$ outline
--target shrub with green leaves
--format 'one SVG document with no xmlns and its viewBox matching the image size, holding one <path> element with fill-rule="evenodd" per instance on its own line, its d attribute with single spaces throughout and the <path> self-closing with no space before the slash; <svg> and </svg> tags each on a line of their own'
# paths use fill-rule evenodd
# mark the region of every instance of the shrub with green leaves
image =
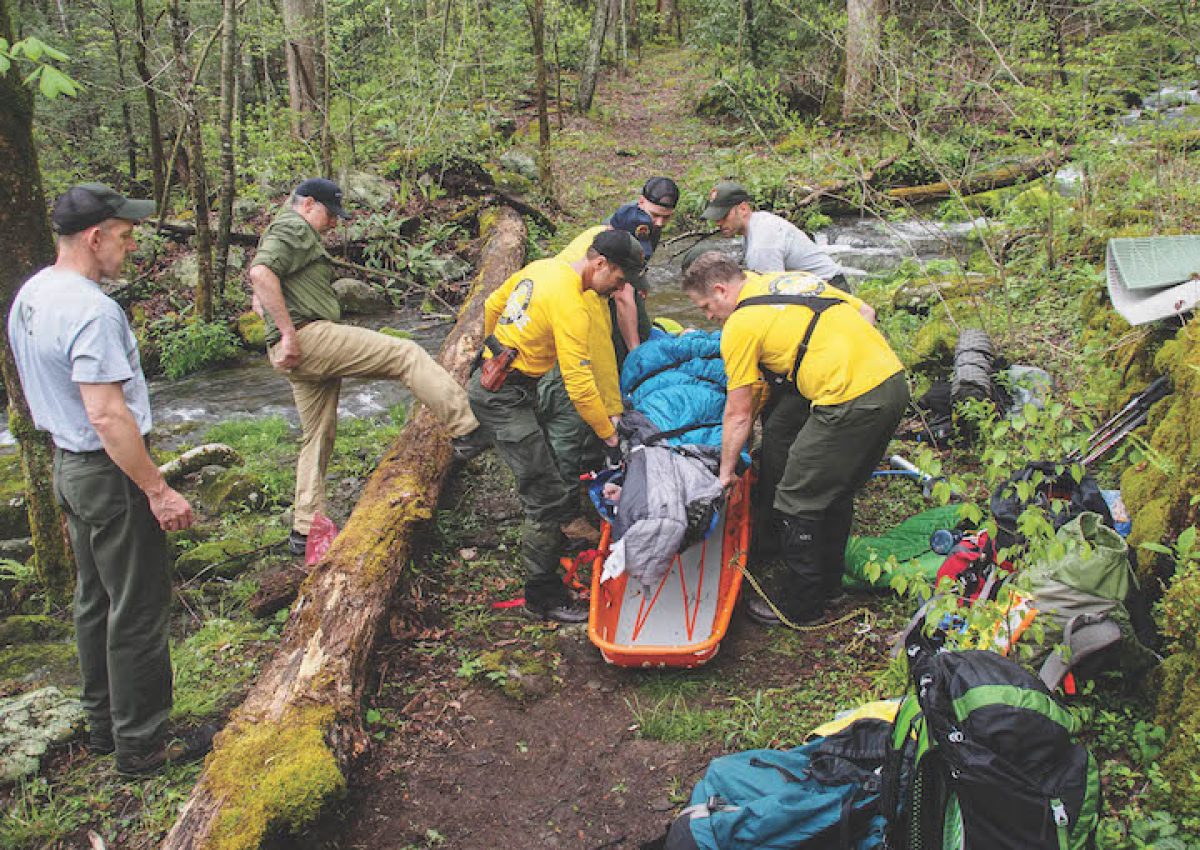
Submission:
<svg viewBox="0 0 1200 850">
<path fill-rule="evenodd" d="M 229 359 L 236 355 L 238 349 L 233 335 L 224 325 L 196 320 L 164 334 L 161 345 L 163 372 L 169 378 L 176 379 L 195 372 L 203 368 Z"/>
</svg>

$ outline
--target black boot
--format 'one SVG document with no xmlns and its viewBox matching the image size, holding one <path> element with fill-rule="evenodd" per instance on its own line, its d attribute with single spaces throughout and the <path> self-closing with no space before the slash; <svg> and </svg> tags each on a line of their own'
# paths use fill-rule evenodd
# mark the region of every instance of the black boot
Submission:
<svg viewBox="0 0 1200 850">
<path fill-rule="evenodd" d="M 781 515 L 780 523 L 782 531 L 783 553 L 787 569 L 784 579 L 780 608 L 792 621 L 800 625 L 811 624 L 818 621 L 824 616 L 826 607 L 826 594 L 821 559 L 821 526 L 819 521 L 795 516 Z"/>
<path fill-rule="evenodd" d="M 845 570 L 845 555 L 853 519 L 853 494 L 836 502 L 827 509 L 822 520 L 820 546 L 820 559 L 826 600 L 830 605 L 844 599 L 843 579 Z"/>
</svg>

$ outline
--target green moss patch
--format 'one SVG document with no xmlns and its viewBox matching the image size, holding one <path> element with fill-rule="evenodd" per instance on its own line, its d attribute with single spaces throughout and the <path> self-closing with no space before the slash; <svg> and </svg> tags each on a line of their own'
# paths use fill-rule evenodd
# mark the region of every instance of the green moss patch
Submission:
<svg viewBox="0 0 1200 850">
<path fill-rule="evenodd" d="M 0 681 L 31 678 L 38 681 L 68 687 L 77 685 L 79 676 L 76 649 L 73 643 L 27 643 L 13 646 L 0 650 Z"/>
<path fill-rule="evenodd" d="M 176 571 L 185 578 L 194 578 L 202 573 L 205 578 L 233 578 L 245 571 L 250 563 L 250 558 L 242 557 L 256 548 L 250 543 L 239 539 L 228 539 L 204 543 L 180 555 L 176 561 Z"/>
<path fill-rule="evenodd" d="M 0 620 L 0 645 L 21 644 L 62 640 L 68 638 L 72 632 L 71 624 L 46 615 L 15 615 Z"/>
<path fill-rule="evenodd" d="M 218 850 L 236 850 L 259 847 L 267 834 L 294 833 L 312 823 L 328 804 L 343 797 L 346 781 L 324 737 L 334 717 L 333 708 L 315 707 L 292 711 L 279 721 L 264 722 L 251 728 L 229 730 L 208 763 L 208 773 L 214 795 L 219 799 L 229 795 L 213 834 L 212 846 Z"/>
</svg>

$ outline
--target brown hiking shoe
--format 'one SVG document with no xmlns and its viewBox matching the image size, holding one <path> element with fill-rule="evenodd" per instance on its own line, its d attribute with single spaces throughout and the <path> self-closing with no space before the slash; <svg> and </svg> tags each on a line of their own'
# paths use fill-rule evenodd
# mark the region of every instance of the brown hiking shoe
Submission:
<svg viewBox="0 0 1200 850">
<path fill-rule="evenodd" d="M 116 770 L 118 774 L 128 777 L 139 777 L 154 774 L 170 766 L 191 762 L 203 757 L 211 750 L 217 727 L 209 725 L 201 727 L 181 735 L 167 739 L 158 746 L 146 753 L 134 756 L 118 752 L 116 759 Z"/>
<path fill-rule="evenodd" d="M 600 532 L 580 515 L 569 522 L 560 526 L 562 533 L 572 540 L 585 542 L 593 546 L 598 544 L 600 540 Z"/>
</svg>

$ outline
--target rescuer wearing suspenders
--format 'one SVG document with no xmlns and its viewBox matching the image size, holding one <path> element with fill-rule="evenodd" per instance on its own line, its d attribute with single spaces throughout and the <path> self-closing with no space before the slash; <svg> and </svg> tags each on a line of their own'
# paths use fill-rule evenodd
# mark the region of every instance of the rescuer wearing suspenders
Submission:
<svg viewBox="0 0 1200 850">
<path fill-rule="evenodd" d="M 707 317 L 724 322 L 721 345 L 727 378 L 727 398 L 723 415 L 721 481 L 728 487 L 735 481 L 738 456 L 751 434 L 753 419 L 752 387 L 762 374 L 775 384 L 776 405 L 764 428 L 763 467 L 780 469 L 773 503 L 760 503 L 760 510 L 776 510 L 786 566 L 777 608 L 791 621 L 804 625 L 823 618 L 828 601 L 840 593 L 845 548 L 852 522 L 854 493 L 867 481 L 883 455 L 910 399 L 902 363 L 868 319 L 869 306 L 806 272 L 745 273 L 726 256 L 713 251 L 699 256 L 684 276 L 682 288 Z M 759 623 L 774 625 L 782 622 L 770 604 L 758 598 L 747 601 L 748 614 Z"/>
</svg>

